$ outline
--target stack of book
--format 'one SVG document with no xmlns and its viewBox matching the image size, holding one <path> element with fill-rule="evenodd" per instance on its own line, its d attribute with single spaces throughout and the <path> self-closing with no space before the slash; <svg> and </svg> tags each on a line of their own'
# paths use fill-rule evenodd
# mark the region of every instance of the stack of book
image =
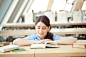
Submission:
<svg viewBox="0 0 86 57">
<path fill-rule="evenodd" d="M 76 43 L 72 44 L 72 47 L 75 48 L 86 48 L 86 40 L 78 40 Z"/>
</svg>

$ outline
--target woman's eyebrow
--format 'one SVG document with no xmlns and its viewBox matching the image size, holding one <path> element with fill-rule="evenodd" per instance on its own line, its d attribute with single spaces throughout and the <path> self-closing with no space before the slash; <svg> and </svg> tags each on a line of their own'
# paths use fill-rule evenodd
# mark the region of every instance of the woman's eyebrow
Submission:
<svg viewBox="0 0 86 57">
<path fill-rule="evenodd" d="M 38 26 L 36 27 L 40 27 L 42 26 Z M 44 26 L 42 27 L 46 27 L 48 26 Z"/>
<path fill-rule="evenodd" d="M 48 26 L 44 26 L 42 27 L 46 27 Z"/>
<path fill-rule="evenodd" d="M 39 27 L 41 26 L 36 26 Z"/>
</svg>

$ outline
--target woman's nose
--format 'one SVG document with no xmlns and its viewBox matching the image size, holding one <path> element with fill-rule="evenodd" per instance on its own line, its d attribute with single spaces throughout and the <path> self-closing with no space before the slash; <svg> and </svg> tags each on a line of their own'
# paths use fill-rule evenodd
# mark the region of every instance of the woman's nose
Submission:
<svg viewBox="0 0 86 57">
<path fill-rule="evenodd" d="M 40 29 L 40 33 L 44 32 L 42 31 L 44 30 Z"/>
</svg>

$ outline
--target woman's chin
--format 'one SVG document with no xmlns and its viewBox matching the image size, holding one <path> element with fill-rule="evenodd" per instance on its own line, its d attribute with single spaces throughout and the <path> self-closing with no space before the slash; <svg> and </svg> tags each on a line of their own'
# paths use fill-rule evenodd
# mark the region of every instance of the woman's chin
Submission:
<svg viewBox="0 0 86 57">
<path fill-rule="evenodd" d="M 38 36 L 41 38 L 43 38 L 43 36 L 41 35 Z"/>
</svg>

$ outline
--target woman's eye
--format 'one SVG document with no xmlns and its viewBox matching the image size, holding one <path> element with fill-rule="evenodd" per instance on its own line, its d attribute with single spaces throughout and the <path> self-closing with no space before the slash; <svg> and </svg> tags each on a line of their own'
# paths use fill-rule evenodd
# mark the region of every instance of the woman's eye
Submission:
<svg viewBox="0 0 86 57">
<path fill-rule="evenodd" d="M 41 28 L 36 28 L 39 29 Z"/>
<path fill-rule="evenodd" d="M 42 28 L 45 29 L 47 28 Z"/>
</svg>

